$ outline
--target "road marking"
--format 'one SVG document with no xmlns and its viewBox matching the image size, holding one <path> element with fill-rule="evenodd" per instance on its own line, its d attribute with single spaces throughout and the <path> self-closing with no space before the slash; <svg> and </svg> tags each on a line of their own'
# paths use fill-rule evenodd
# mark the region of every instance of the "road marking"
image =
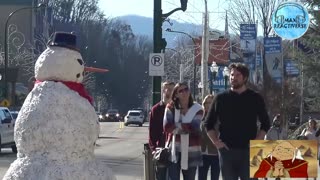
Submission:
<svg viewBox="0 0 320 180">
<path fill-rule="evenodd" d="M 123 131 L 124 128 L 118 128 L 118 129 L 113 132 L 122 131 Z"/>
<path fill-rule="evenodd" d="M 120 129 L 124 128 L 124 122 L 119 121 L 121 122 L 119 122 L 119 127 Z"/>
</svg>

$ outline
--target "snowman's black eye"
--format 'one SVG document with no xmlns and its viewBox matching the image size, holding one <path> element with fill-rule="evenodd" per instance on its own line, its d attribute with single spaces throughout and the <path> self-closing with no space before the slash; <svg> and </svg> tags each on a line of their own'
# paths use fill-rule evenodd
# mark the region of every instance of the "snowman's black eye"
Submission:
<svg viewBox="0 0 320 180">
<path fill-rule="evenodd" d="M 81 66 L 82 64 L 83 66 L 83 60 L 81 59 L 77 59 L 77 60 Z"/>
<path fill-rule="evenodd" d="M 80 73 L 79 72 L 76 76 L 78 79 L 80 77 Z"/>
</svg>

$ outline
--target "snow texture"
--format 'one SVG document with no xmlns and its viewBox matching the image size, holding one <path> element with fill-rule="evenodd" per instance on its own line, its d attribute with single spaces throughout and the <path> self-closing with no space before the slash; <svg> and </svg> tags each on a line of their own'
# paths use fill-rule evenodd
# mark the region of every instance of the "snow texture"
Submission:
<svg viewBox="0 0 320 180">
<path fill-rule="evenodd" d="M 53 46 L 46 49 L 39 57 L 35 65 L 35 79 L 42 81 L 46 80 L 65 81 L 78 82 L 78 83 L 82 82 L 83 78 L 84 65 L 82 57 L 80 53 L 76 51 L 69 49 L 61 47 L 57 47 Z M 82 60 L 82 65 L 79 64 L 78 59 Z M 76 75 L 79 74 L 79 77 Z"/>
<path fill-rule="evenodd" d="M 94 109 L 87 99 L 83 98 L 75 91 L 71 90 L 61 82 L 47 81 L 44 78 L 42 83 L 36 84 L 32 91 L 28 95 L 18 115 L 15 128 L 15 140 L 18 150 L 17 159 L 13 162 L 2 180 L 116 180 L 111 170 L 95 159 L 94 152 L 94 145 L 99 133 L 99 124 L 97 116 Z M 44 64 L 51 66 L 52 63 L 41 63 L 37 62 L 38 77 L 45 77 L 51 79 L 51 77 L 39 72 Z M 59 71 L 59 69 L 55 69 L 45 68 L 49 70 Z M 48 49 L 44 53 L 50 52 Z M 74 68 L 69 67 L 70 71 Z M 37 60 L 43 60 L 41 57 Z"/>
</svg>

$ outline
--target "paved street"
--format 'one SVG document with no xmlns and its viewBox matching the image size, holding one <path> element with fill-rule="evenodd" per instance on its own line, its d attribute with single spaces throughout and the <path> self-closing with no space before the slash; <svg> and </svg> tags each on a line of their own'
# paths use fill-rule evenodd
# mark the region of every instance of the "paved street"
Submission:
<svg viewBox="0 0 320 180">
<path fill-rule="evenodd" d="M 95 151 L 96 157 L 111 168 L 114 172 L 118 180 L 142 180 L 144 175 L 143 167 L 143 163 L 144 155 L 142 154 L 143 150 L 143 144 L 147 142 L 148 134 L 148 124 L 146 124 L 142 127 L 134 126 L 124 127 L 123 129 L 119 129 L 119 123 L 111 122 L 101 122 L 101 128 L 100 137 L 97 142 L 97 146 Z M 10 149 L 2 149 L 2 153 L 0 153 L 0 177 L 2 178 L 10 165 L 16 158 L 16 154 L 12 153 Z"/>
<path fill-rule="evenodd" d="M 97 142 L 97 146 L 95 152 L 97 158 L 113 170 L 118 180 L 144 180 L 144 169 L 143 167 L 144 155 L 142 154 L 143 150 L 143 144 L 147 142 L 148 134 L 148 122 L 142 127 L 134 126 L 119 128 L 119 123 L 111 122 L 103 122 L 101 125 L 100 139 Z M 0 154 L 0 177 L 2 178 L 7 170 L 11 162 L 15 161 L 16 154 L 12 153 L 10 149 L 2 149 L 2 152 Z M 300 180 L 297 178 L 293 178 L 290 180 Z M 320 172 L 318 169 L 318 175 L 320 178 Z"/>
</svg>

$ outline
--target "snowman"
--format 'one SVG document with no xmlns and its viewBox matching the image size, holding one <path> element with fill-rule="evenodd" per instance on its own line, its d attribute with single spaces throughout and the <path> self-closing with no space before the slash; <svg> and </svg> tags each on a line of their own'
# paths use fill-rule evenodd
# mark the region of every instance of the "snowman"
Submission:
<svg viewBox="0 0 320 180">
<path fill-rule="evenodd" d="M 85 90 L 81 83 L 86 69 L 89 70 L 101 71 L 101 69 L 85 68 L 83 59 L 76 46 L 76 36 L 70 33 L 56 32 L 53 36 L 52 41 L 48 43 L 48 48 L 40 55 L 35 64 L 35 74 L 36 82 L 34 87 L 27 97 L 19 113 L 16 123 L 14 136 L 18 151 L 17 158 L 10 166 L 3 179 L 6 180 L 116 180 L 112 172 L 106 165 L 96 161 L 94 154 L 94 148 L 99 132 L 99 122 L 90 97 Z"/>
</svg>

